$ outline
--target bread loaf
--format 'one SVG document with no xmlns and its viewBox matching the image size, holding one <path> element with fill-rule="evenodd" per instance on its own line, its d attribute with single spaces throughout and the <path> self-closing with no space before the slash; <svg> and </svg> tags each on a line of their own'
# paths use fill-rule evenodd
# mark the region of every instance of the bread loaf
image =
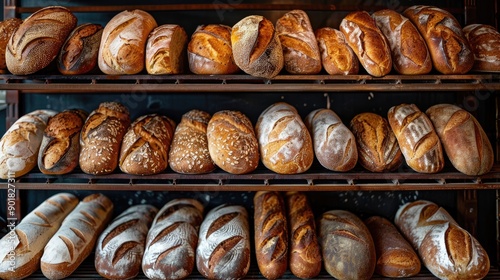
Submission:
<svg viewBox="0 0 500 280">
<path fill-rule="evenodd" d="M 277 173 L 284 174 L 293 174 L 302 173 L 308 170 L 312 164 L 314 159 L 314 151 L 311 137 L 306 127 L 296 109 L 291 105 L 284 102 L 273 103 L 260 114 L 256 124 L 256 132 L 259 143 L 261 158 L 264 165 L 269 169 Z"/>
<path fill-rule="evenodd" d="M 155 28 L 149 35 L 146 45 L 145 58 L 146 69 L 149 74 L 179 74 L 184 73 L 186 61 L 186 55 L 187 35 L 183 27 L 175 24 L 165 24 Z"/>
<path fill-rule="evenodd" d="M 351 130 L 355 136 L 358 153 L 358 160 L 361 165 L 368 170 L 374 172 L 381 172 L 394 171 L 400 167 L 404 159 L 396 138 L 387 120 L 383 117 L 375 113 L 365 112 L 357 115 L 351 120 L 350 125 Z"/>
<path fill-rule="evenodd" d="M 243 174 L 251 172 L 257 168 L 259 161 L 259 149 L 258 144 L 252 123 L 245 114 L 238 111 L 226 110 L 222 110 L 213 115 L 208 124 L 207 130 L 208 148 L 211 158 L 217 166 L 227 172 L 234 174 Z"/>
<path fill-rule="evenodd" d="M 421 263 L 419 257 L 411 245 L 398 230 L 392 222 L 381 216 L 372 216 L 364 221 L 371 233 L 374 243 L 377 257 L 375 273 L 385 277 L 397 278 L 410 277 L 417 275 L 420 271 L 421 267 Z"/>
<path fill-rule="evenodd" d="M 120 149 L 123 138 L 130 124 L 130 118 L 128 108 L 121 104 L 116 102 L 103 102 L 88 117 L 82 129 L 80 136 L 80 143 L 81 147 L 79 161 L 80 168 L 85 173 L 97 175 L 104 174 L 108 174 L 114 171 L 118 165 Z"/>
<path fill-rule="evenodd" d="M 469 44 L 462 31 L 462 28 L 454 16 L 449 12 L 438 7 L 421 5 L 415 5 L 406 9 L 403 13 L 416 27 L 426 42 L 431 56 L 434 68 L 443 74 L 465 74 L 471 69 L 474 63 L 474 57 Z"/>
<path fill-rule="evenodd" d="M 432 123 L 426 114 L 422 112 L 415 104 L 401 104 L 396 106 L 391 107 L 388 112 L 388 117 L 389 123 L 397 139 L 403 155 L 408 166 L 417 172 L 424 173 L 436 173 L 442 170 L 444 166 L 444 158 L 441 143 Z"/>
<path fill-rule="evenodd" d="M 42 173 L 56 175 L 65 174 L 74 170 L 78 165 L 80 150 L 80 136 L 81 130 L 89 113 L 79 109 L 69 109 L 56 114 L 50 118 L 44 132 L 38 155 L 38 167 Z"/>
<path fill-rule="evenodd" d="M 144 69 L 145 59 L 145 48 L 148 36 L 157 25 L 155 19 L 148 13 L 144 11 L 136 9 L 131 11 L 126 10 L 121 12 L 116 15 L 108 22 L 104 28 L 99 49 L 98 64 L 101 71 L 106 74 L 111 75 L 136 74 L 140 72 Z"/>
<path fill-rule="evenodd" d="M 321 59 L 317 41 L 307 13 L 302 10 L 293 10 L 286 13 L 276 21 L 276 32 L 281 44 L 283 51 L 284 63 L 284 67 L 286 71 L 292 74 L 316 74 L 320 72 L 322 68 Z"/>
<path fill-rule="evenodd" d="M 460 227 L 445 209 L 432 202 L 424 200 L 418 200 L 416 201 L 407 203 L 401 206 L 398 210 L 395 217 L 395 223 L 402 233 L 418 252 L 421 258 L 422 262 L 432 274 L 441 279 L 482 279 L 488 274 L 490 267 L 490 261 L 487 253 L 477 240 L 468 232 Z"/>
<path fill-rule="evenodd" d="M 371 14 L 375 20 L 377 25 L 385 36 L 389 44 L 391 50 L 393 66 L 398 73 L 405 75 L 421 75 L 429 73 L 432 69 L 432 60 L 426 44 L 416 27 L 405 17 L 396 11 L 389 9 L 384 9 Z"/>
<path fill-rule="evenodd" d="M 159 209 L 151 205 L 142 204 L 129 207 L 113 220 L 100 235 L 96 243 L 94 264 L 97 272 L 102 276 L 108 279 L 130 279 L 136 277 L 141 271 L 142 258 L 144 253 L 146 237 L 152 222 Z"/>
<path fill-rule="evenodd" d="M 97 68 L 98 54 L 99 47 L 101 40 L 103 28 L 100 24 L 85 23 L 78 26 L 71 32 L 62 46 L 57 58 L 57 65 L 58 69 L 62 74 L 69 75 L 76 75 L 85 74 Z"/>
<path fill-rule="evenodd" d="M 246 209 L 242 206 L 236 205 L 229 205 L 223 204 L 211 210 L 206 216 L 201 225 L 199 233 L 199 238 L 196 253 L 196 263 L 198 271 L 205 277 L 209 279 L 237 279 L 244 278 L 248 272 L 250 265 L 250 238 L 248 216 Z"/>
<path fill-rule="evenodd" d="M 469 24 L 462 29 L 465 37 L 469 43 L 474 56 L 474 64 L 472 70 L 477 71 L 490 71 L 495 72 L 500 71 L 500 33 L 495 27 L 484 24 Z"/>
<path fill-rule="evenodd" d="M 392 60 L 390 47 L 384 35 L 377 26 L 375 21 L 367 11 L 354 11 L 345 16 L 342 20 L 339 29 L 345 36 L 347 42 L 357 56 L 361 64 L 368 73 L 369 74 L 376 77 L 380 77 L 389 74 L 392 68 Z"/>
<path fill-rule="evenodd" d="M 7 69 L 5 54 L 8 42 L 13 33 L 14 33 L 21 24 L 23 20 L 19 18 L 11 18 L 0 21 L 0 73 L 5 73 Z"/>
<path fill-rule="evenodd" d="M 228 26 L 220 24 L 210 24 L 206 25 L 202 25 L 197 27 L 189 42 L 187 51 L 190 71 L 196 74 L 206 74 L 210 75 L 225 74 L 232 74 L 237 72 L 240 70 L 234 61 L 233 52 L 231 45 L 231 32 L 232 28 Z"/>
<path fill-rule="evenodd" d="M 70 33 L 75 27 L 77 23 L 77 19 L 69 9 L 59 6 L 47 6 L 35 12 L 26 18 L 10 38 L 6 50 L 5 56 L 7 68 L 13 75 L 25 75 L 32 74 L 47 67 L 57 56 L 63 44 Z"/>
<path fill-rule="evenodd" d="M 305 124 L 309 131 L 312 137 L 315 156 L 323 167 L 333 171 L 348 171 L 354 168 L 356 165 L 358 157 L 355 135 L 347 127 L 335 112 L 329 109 L 317 109 L 306 115 Z"/>
<path fill-rule="evenodd" d="M 432 122 L 438 135 L 447 156 L 454 167 L 461 172 L 468 175 L 481 175 L 490 171 L 494 163 L 494 154 L 492 146 L 485 132 L 480 124 L 472 114 L 461 108 L 455 105 L 449 104 L 437 104 L 427 109 L 426 113 Z"/>
<path fill-rule="evenodd" d="M 165 170 L 168 165 L 168 158 L 169 150 L 175 130 L 175 122 L 168 117 L 156 114 L 144 115 L 136 119 L 130 126 L 127 132 L 123 138 L 120 154 L 119 165 L 120 169 L 125 173 L 139 175 L 150 175 L 159 173 Z"/>
<path fill-rule="evenodd" d="M 38 153 L 43 137 L 43 133 L 46 127 L 49 118 L 57 113 L 51 110 L 35 110 L 19 118 L 6 132 L 0 140 L 0 177 L 3 179 L 20 177 L 33 169 L 37 164 Z"/>
<path fill-rule="evenodd" d="M 322 61 L 322 65 L 326 72 L 331 75 L 343 75 L 358 74 L 359 68 L 359 61 L 356 55 L 348 44 L 343 33 L 336 29 L 328 27 L 324 27 L 316 30 L 315 34 L 320 52 Z"/>
<path fill-rule="evenodd" d="M 280 41 L 275 31 L 273 23 L 263 16 L 257 15 L 249 15 L 238 22 L 232 27 L 231 38 L 231 44 L 236 65 L 246 73 L 253 76 L 271 79 L 280 73 L 284 65 L 283 52 Z"/>
<path fill-rule="evenodd" d="M 23 218 L 13 231 L 4 236 L 0 241 L 0 278 L 5 279 L 22 279 L 27 277 L 36 271 L 40 268 L 40 261 L 45 246 L 52 236 L 59 228 L 65 217 L 75 208 L 78 203 L 78 198 L 72 194 L 66 193 L 59 193 L 50 197 Z M 16 254 L 11 256 L 11 249 Z"/>
<path fill-rule="evenodd" d="M 312 279 L 319 275 L 322 267 L 322 263 L 321 250 L 317 236 L 315 218 L 305 193 L 297 192 L 287 192 L 285 195 L 285 200 L 288 215 L 287 215 L 289 227 L 289 266 L 292 273 L 297 277 L 304 279 Z"/>
<path fill-rule="evenodd" d="M 288 227 L 285 206 L 283 198 L 279 192 L 271 191 L 259 191 L 255 193 L 253 201 L 254 205 L 254 230 L 255 252 L 258 266 L 261 273 L 266 279 L 277 279 L 283 276 L 287 269 L 288 265 L 289 244 Z"/>
<path fill-rule="evenodd" d="M 319 235 L 321 243 L 323 260 L 325 269 L 329 274 L 337 279 L 370 279 L 374 273 L 376 261 L 376 256 L 374 243 L 371 235 L 368 229 L 361 219 L 351 212 L 344 210 L 331 210 L 324 213 L 320 220 L 320 224 Z"/>
<path fill-rule="evenodd" d="M 193 109 L 184 114 L 183 115 L 179 124 L 176 128 L 170 149 L 168 160 L 170 168 L 174 171 L 179 173 L 194 174 L 199 174 L 212 172 L 216 167 L 210 155 L 208 148 L 207 127 L 211 117 L 211 115 L 204 111 Z"/>
<path fill-rule="evenodd" d="M 113 208 L 113 203 L 104 195 L 98 193 L 86 196 L 64 220 L 61 226 L 49 241 L 45 247 L 41 260 L 41 270 L 44 276 L 51 280 L 58 279 L 62 279 L 72 274 L 78 267 L 90 254 L 94 248 L 97 239 L 106 226 L 112 216 Z"/>
</svg>

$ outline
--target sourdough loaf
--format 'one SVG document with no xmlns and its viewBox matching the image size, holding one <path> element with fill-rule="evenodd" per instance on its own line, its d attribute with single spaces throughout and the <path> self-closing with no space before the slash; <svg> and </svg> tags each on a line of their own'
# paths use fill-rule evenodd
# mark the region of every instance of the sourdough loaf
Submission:
<svg viewBox="0 0 500 280">
<path fill-rule="evenodd" d="M 315 34 L 320 52 L 322 61 L 322 65 L 326 72 L 331 75 L 343 75 L 358 74 L 359 68 L 359 60 L 354 52 L 347 42 L 343 33 L 336 29 L 328 27 L 324 27 L 316 30 Z"/>
<path fill-rule="evenodd" d="M 470 24 L 463 28 L 464 35 L 467 39 L 469 43 L 474 56 L 474 64 L 472 70 L 477 71 L 491 71 L 495 72 L 500 71 L 500 33 L 495 27 L 484 24 Z"/>
<path fill-rule="evenodd" d="M 149 74 L 180 74 L 185 71 L 186 55 L 187 35 L 183 27 L 175 24 L 164 24 L 153 29 L 149 35 L 147 40 L 145 54 L 145 60 L 146 69 Z"/>
<path fill-rule="evenodd" d="M 23 20 L 19 18 L 10 18 L 2 21 L 0 21 L 0 73 L 2 73 L 6 72 L 7 68 L 5 54 L 8 42 L 13 33 L 14 33 L 21 24 Z"/>
</svg>

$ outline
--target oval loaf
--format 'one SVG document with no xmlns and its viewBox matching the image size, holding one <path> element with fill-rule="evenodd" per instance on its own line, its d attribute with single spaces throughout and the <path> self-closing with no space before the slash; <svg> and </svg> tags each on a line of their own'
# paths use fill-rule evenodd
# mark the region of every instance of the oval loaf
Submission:
<svg viewBox="0 0 500 280">
<path fill-rule="evenodd" d="M 358 74 L 359 68 L 359 61 L 356 55 L 346 41 L 344 34 L 338 30 L 328 27 L 324 27 L 316 30 L 315 34 L 322 59 L 322 65 L 326 72 L 331 75 L 343 75 Z"/>
</svg>

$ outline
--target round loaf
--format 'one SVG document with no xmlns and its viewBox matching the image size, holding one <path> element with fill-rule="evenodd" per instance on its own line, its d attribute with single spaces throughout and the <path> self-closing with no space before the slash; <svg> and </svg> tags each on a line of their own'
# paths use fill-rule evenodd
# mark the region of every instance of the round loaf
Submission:
<svg viewBox="0 0 500 280">
<path fill-rule="evenodd" d="M 237 72 L 240 70 L 234 61 L 233 52 L 231 44 L 231 27 L 220 24 L 211 24 L 207 25 L 202 25 L 197 27 L 190 40 L 187 51 L 190 71 L 196 74 L 205 74 L 209 75 L 226 74 L 232 74 Z"/>
<path fill-rule="evenodd" d="M 305 124 L 312 136 L 314 152 L 316 157 L 322 166 L 330 170 L 343 172 L 351 170 L 356 166 L 358 158 L 358 154 L 356 142 L 354 135 L 338 116 L 335 112 L 329 109 L 317 109 L 308 114 L 305 120 Z"/>
<path fill-rule="evenodd" d="M 348 14 L 342 20 L 339 29 L 344 35 L 347 42 L 357 56 L 361 64 L 368 73 L 369 74 L 376 77 L 380 77 L 389 74 L 392 69 L 392 60 L 390 47 L 384 35 L 377 26 L 375 21 L 367 11 L 356 11 Z"/>
<path fill-rule="evenodd" d="M 484 24 L 470 24 L 463 28 L 464 35 L 470 44 L 474 57 L 474 64 L 472 69 L 475 71 L 491 71 L 496 72 L 500 71 L 500 33 L 492 26 Z"/>
<path fill-rule="evenodd" d="M 154 75 L 163 74 L 180 74 L 184 72 L 186 56 L 187 35 L 185 31 L 181 26 L 174 24 L 165 24 L 155 28 L 150 34 L 147 40 L 146 46 L 145 63 L 147 72 Z"/>
<path fill-rule="evenodd" d="M 256 124 L 256 132 L 259 143 L 261 158 L 264 165 L 269 169 L 277 173 L 284 174 L 296 174 L 306 172 L 311 166 L 314 159 L 314 151 L 311 137 L 305 125 L 297 111 L 293 106 L 284 102 L 278 102 L 270 106 L 261 113 Z"/>
<path fill-rule="evenodd" d="M 0 73 L 4 73 L 7 69 L 6 61 L 5 56 L 6 49 L 10 38 L 15 31 L 21 24 L 23 22 L 22 19 L 16 18 L 12 18 L 1 21 L 0 22 Z"/>
<path fill-rule="evenodd" d="M 210 120 L 207 128 L 208 148 L 211 158 L 218 167 L 227 172 L 234 174 L 243 174 L 251 172 L 257 168 L 259 161 L 259 148 L 254 129 L 251 122 L 246 115 L 238 111 L 227 110 L 223 110 L 214 114 Z"/>
<path fill-rule="evenodd" d="M 336 29 L 328 27 L 324 27 L 316 30 L 315 34 L 318 44 L 322 60 L 323 67 L 328 74 L 333 75 L 344 75 L 357 74 L 359 70 L 359 61 L 356 55 L 346 41 L 343 33 Z"/>
<path fill-rule="evenodd" d="M 236 65 L 246 73 L 253 76 L 270 79 L 278 75 L 284 66 L 284 62 L 282 46 L 271 21 L 262 16 L 256 15 L 249 15 L 238 22 L 232 27 L 231 38 L 231 44 Z"/>
<path fill-rule="evenodd" d="M 148 36 L 157 25 L 155 19 L 148 13 L 144 11 L 136 9 L 131 11 L 123 11 L 114 16 L 106 25 L 104 28 L 99 49 L 98 66 L 102 72 L 109 75 L 136 74 L 140 72 L 144 69 L 145 59 L 145 48 Z"/>
<path fill-rule="evenodd" d="M 88 73 L 97 67 L 99 45 L 101 41 L 103 27 L 99 24 L 86 23 L 78 26 L 72 31 L 63 45 L 57 59 L 57 65 L 58 69 L 62 74 L 69 75 L 75 75 Z"/>
<path fill-rule="evenodd" d="M 284 67 L 286 71 L 292 74 L 316 74 L 320 72 L 322 68 L 321 59 L 317 41 L 307 13 L 301 10 L 293 10 L 286 13 L 276 21 L 276 32 L 281 44 L 283 51 L 284 63 Z"/>
<path fill-rule="evenodd" d="M 48 6 L 35 12 L 25 19 L 11 37 L 7 45 L 5 56 L 7 68 L 13 75 L 26 75 L 34 73 L 47 67 L 57 56 L 63 44 L 77 23 L 77 19 L 69 9 L 59 6 Z"/>
</svg>

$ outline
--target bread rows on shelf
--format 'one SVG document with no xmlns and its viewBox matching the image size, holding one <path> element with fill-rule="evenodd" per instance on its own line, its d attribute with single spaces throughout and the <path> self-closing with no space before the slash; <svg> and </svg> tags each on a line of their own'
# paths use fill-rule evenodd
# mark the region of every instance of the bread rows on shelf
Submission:
<svg viewBox="0 0 500 280">
<path fill-rule="evenodd" d="M 379 77 L 389 74 L 393 69 L 399 74 L 427 74 L 433 69 L 443 74 L 464 74 L 470 71 L 500 71 L 500 34 L 495 28 L 482 24 L 467 25 L 463 28 L 451 13 L 439 7 L 416 5 L 408 8 L 402 13 L 387 9 L 374 12 L 354 11 L 345 16 L 338 27 L 322 27 L 314 30 L 306 12 L 297 9 L 287 12 L 274 23 L 261 15 L 249 15 L 231 26 L 218 23 L 200 25 L 189 39 L 183 27 L 176 24 L 158 24 L 154 17 L 144 10 L 123 11 L 115 15 L 104 27 L 98 24 L 86 23 L 78 25 L 77 19 L 69 9 L 59 6 L 51 6 L 40 9 L 24 20 L 10 19 L 0 22 L 0 29 L 5 31 L 0 39 L 0 55 L 5 50 L 5 56 L 1 55 L 0 68 L 16 75 L 26 75 L 36 73 L 55 61 L 60 72 L 65 75 L 84 74 L 96 69 L 108 75 L 136 74 L 144 71 L 153 75 L 186 73 L 188 68 L 193 74 L 233 74 L 241 70 L 249 75 L 271 79 L 283 70 L 291 74 L 318 74 L 323 70 L 332 75 L 358 74 L 361 65 L 368 74 Z"/>
<path fill-rule="evenodd" d="M 179 198 L 169 201 L 159 211 L 155 206 L 144 204 L 130 206 L 112 220 L 114 204 L 105 196 L 98 193 L 87 196 L 81 202 L 74 194 L 60 193 L 49 198 L 30 213 L 9 233 L 0 240 L 0 278 L 5 279 L 22 279 L 40 269 L 47 279 L 62 279 L 69 276 L 94 252 L 94 267 L 100 275 L 109 279 L 130 279 L 141 273 L 151 279 L 185 279 L 195 270 L 208 279 L 240 279 L 245 277 L 254 258 L 262 275 L 268 279 L 279 279 L 288 269 L 297 277 L 305 279 L 318 277 L 323 267 L 335 279 L 370 279 L 375 273 L 385 277 L 410 277 L 419 274 L 422 264 L 439 279 L 481 279 L 488 274 L 490 266 L 488 254 L 475 238 L 457 224 L 447 211 L 430 201 L 420 200 L 403 204 L 396 213 L 394 223 L 382 216 L 371 216 L 364 220 L 348 210 L 328 210 L 316 220 L 305 193 L 291 192 L 258 191 L 253 198 L 253 219 L 249 219 L 247 209 L 240 205 L 221 204 L 204 214 L 204 207 L 199 201 L 189 198 Z M 11 262 L 10 255 L 15 255 L 15 261 Z"/>
</svg>

